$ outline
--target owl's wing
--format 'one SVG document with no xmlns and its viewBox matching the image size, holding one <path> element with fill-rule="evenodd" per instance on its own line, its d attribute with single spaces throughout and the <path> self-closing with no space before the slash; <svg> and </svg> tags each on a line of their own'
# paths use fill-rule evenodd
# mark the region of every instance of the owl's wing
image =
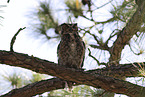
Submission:
<svg viewBox="0 0 145 97">
<path fill-rule="evenodd" d="M 84 64 L 85 55 L 85 51 L 86 47 L 85 48 L 85 44 L 82 40 L 84 48 L 83 53 L 83 57 L 81 67 L 82 68 Z"/>
<path fill-rule="evenodd" d="M 60 61 L 59 54 L 60 42 L 57 48 L 57 52 L 58 62 L 58 65 Z"/>
</svg>

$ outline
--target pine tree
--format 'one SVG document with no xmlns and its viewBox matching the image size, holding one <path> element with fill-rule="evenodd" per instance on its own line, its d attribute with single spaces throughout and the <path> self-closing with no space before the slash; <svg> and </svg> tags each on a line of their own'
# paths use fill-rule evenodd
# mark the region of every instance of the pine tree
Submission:
<svg viewBox="0 0 145 97">
<path fill-rule="evenodd" d="M 38 73 L 50 75 L 56 77 L 42 80 L 41 75 L 33 76 L 37 81 L 29 80 L 33 82 L 28 85 L 20 87 L 19 89 L 18 84 L 13 84 L 11 85 L 18 89 L 14 89 L 2 96 L 3 97 L 9 96 L 18 97 L 29 97 L 41 94 L 47 92 L 48 97 L 57 96 L 81 97 L 85 96 L 106 97 L 113 97 L 117 94 L 121 94 L 134 97 L 144 97 L 145 93 L 145 89 L 144 84 L 140 85 L 139 84 L 144 82 L 145 71 L 144 70 L 145 63 L 142 59 L 142 62 L 135 62 L 135 58 L 142 57 L 144 53 L 145 47 L 144 48 L 145 38 L 145 1 L 143 0 L 101 0 L 69 0 L 61 1 L 61 5 L 54 7 L 54 2 L 51 0 L 40 2 L 39 1 L 39 5 L 33 13 L 31 17 L 35 17 L 36 22 L 31 22 L 33 32 L 32 34 L 39 36 L 45 36 L 45 39 L 53 43 L 53 40 L 59 41 L 60 37 L 60 32 L 61 30 L 59 25 L 63 23 L 78 23 L 79 27 L 79 34 L 84 40 L 87 46 L 85 62 L 84 67 L 85 71 L 77 70 L 60 66 L 55 63 L 32 56 L 26 54 L 9 51 L 0 50 L 0 64 L 6 64 L 12 66 L 20 67 L 28 69 L 34 71 Z M 64 89 L 66 84 L 64 80 L 71 81 L 75 82 L 75 85 L 71 92 L 66 89 Z M 130 78 L 135 78 L 132 80 L 137 82 L 135 83 L 131 82 Z M 9 80 L 12 77 L 8 77 L 4 77 Z M 18 79 L 16 76 L 14 80 Z M 33 19 L 30 21 L 34 21 Z"/>
</svg>

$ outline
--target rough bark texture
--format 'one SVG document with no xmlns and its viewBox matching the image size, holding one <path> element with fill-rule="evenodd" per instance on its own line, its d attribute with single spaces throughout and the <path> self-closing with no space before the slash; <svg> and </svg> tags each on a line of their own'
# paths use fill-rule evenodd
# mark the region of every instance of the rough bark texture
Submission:
<svg viewBox="0 0 145 97">
<path fill-rule="evenodd" d="M 119 78 L 132 77 L 136 77 L 140 75 L 138 75 L 139 69 L 142 69 L 140 68 L 145 66 L 145 64 L 143 63 L 133 63 L 131 64 L 121 64 L 117 66 L 113 66 L 105 68 L 98 69 L 86 71 L 93 74 L 100 74 L 106 76 L 115 77 L 113 78 L 118 78 L 121 79 Z M 140 66 L 138 65 L 140 64 Z"/>
<path fill-rule="evenodd" d="M 48 91 L 59 89 L 63 89 L 65 85 L 65 81 L 58 78 L 54 78 L 52 79 L 44 80 L 37 82 L 34 83 L 18 89 L 15 89 L 6 94 L 0 97 L 31 97 L 36 95 L 41 94 Z"/>
<path fill-rule="evenodd" d="M 104 76 L 100 74 L 97 74 L 91 73 L 95 71 L 92 71 L 90 74 L 90 71 L 86 72 L 81 70 L 77 70 L 72 68 L 66 68 L 58 65 L 52 62 L 46 61 L 47 60 L 42 60 L 38 58 L 32 57 L 34 56 L 29 56 L 25 54 L 13 52 L 4 51 L 0 51 L 0 63 L 4 64 L 8 64 L 12 66 L 17 66 L 29 69 L 40 73 L 47 74 L 54 76 L 56 76 L 62 79 L 75 82 L 78 84 L 84 84 L 98 88 L 101 88 L 106 90 L 107 91 L 116 93 L 123 94 L 134 97 L 143 97 L 145 94 L 145 89 L 144 87 L 133 84 L 132 83 L 121 80 L 106 76 Z M 38 89 L 31 89 L 31 92 L 37 93 L 39 94 L 40 92 L 38 91 L 34 91 Z M 12 92 L 10 93 L 15 93 L 12 95 L 16 95 L 14 94 L 17 92 Z M 9 95 L 9 93 L 6 95 L 2 97 Z M 139 70 L 134 69 L 137 71 Z M 43 86 L 44 85 L 40 86 L 43 87 Z M 46 87 L 45 84 L 44 87 Z M 57 88 L 56 86 L 55 90 Z M 22 91 L 24 91 L 23 88 Z M 52 90 L 54 89 L 49 89 Z M 35 88 L 34 86 L 33 88 Z M 17 91 L 19 91 L 18 89 Z M 13 96 L 15 97 L 17 96 Z M 24 88 L 25 90 L 25 87 Z"/>
<path fill-rule="evenodd" d="M 135 13 L 134 13 L 132 17 L 126 25 L 118 35 L 116 40 L 111 48 L 110 53 L 111 56 L 110 57 L 109 61 L 115 64 L 115 65 L 118 64 L 121 56 L 121 52 L 124 48 L 126 44 L 127 45 L 128 44 L 130 39 L 132 38 L 134 34 L 138 32 L 141 27 L 141 25 L 142 25 L 145 12 L 145 0 L 142 0 L 142 2 L 140 6 L 138 6 L 138 8 Z"/>
</svg>

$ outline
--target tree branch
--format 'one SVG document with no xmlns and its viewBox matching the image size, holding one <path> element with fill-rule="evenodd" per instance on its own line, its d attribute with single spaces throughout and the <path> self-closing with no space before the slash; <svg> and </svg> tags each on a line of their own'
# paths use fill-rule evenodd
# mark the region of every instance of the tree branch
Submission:
<svg viewBox="0 0 145 97">
<path fill-rule="evenodd" d="M 145 0 L 142 0 L 142 2 L 140 6 L 138 6 L 138 8 L 132 17 L 127 24 L 118 35 L 118 36 L 111 49 L 110 52 L 111 55 L 109 61 L 112 62 L 112 61 L 117 62 L 114 64 L 118 63 L 117 64 L 120 62 L 116 60 L 119 60 L 121 56 L 121 52 L 124 48 L 127 43 L 128 45 L 129 40 L 133 37 L 133 35 L 139 31 L 143 22 L 145 11 Z"/>
<path fill-rule="evenodd" d="M 45 92 L 54 90 L 58 89 L 62 89 L 65 88 L 65 81 L 60 79 L 61 78 L 51 78 L 53 79 L 44 80 L 37 82 L 31 84 L 18 89 L 14 89 L 8 93 L 0 97 L 31 97 L 36 95 L 41 94 Z"/>
<path fill-rule="evenodd" d="M 107 91 L 123 94 L 130 96 L 143 97 L 145 94 L 145 89 L 144 87 L 133 84 L 132 83 L 121 80 L 106 76 L 104 76 L 100 74 L 95 74 L 87 72 L 81 70 L 77 70 L 72 68 L 67 68 L 60 66 L 55 63 L 45 60 L 40 59 L 32 56 L 29 56 L 25 54 L 13 52 L 4 51 L 0 51 L 0 63 L 4 64 L 8 64 L 12 66 L 17 66 L 25 68 L 41 73 L 48 74 L 54 76 L 56 76 L 62 79 L 75 82 L 78 84 L 84 84 L 98 88 L 101 88 L 106 90 Z M 38 91 L 35 92 L 39 93 Z M 130 91 L 132 92 L 127 92 Z"/>
<path fill-rule="evenodd" d="M 90 31 L 87 31 L 87 33 L 91 35 L 91 37 L 92 35 L 94 39 L 95 39 L 99 46 L 91 44 L 90 45 L 91 47 L 96 48 L 103 50 L 105 50 L 109 51 L 109 49 L 110 49 L 106 43 L 102 43 L 100 42 L 95 34 L 90 33 Z"/>
<path fill-rule="evenodd" d="M 120 78 L 131 77 L 137 77 L 142 76 L 138 74 L 140 73 L 138 73 L 140 69 L 141 70 L 144 66 L 145 68 L 145 62 L 141 63 L 137 63 L 125 64 L 121 64 L 117 66 L 112 66 L 105 68 L 90 70 L 86 72 L 88 72 L 92 74 L 100 74 L 106 76 L 112 77 L 120 79 Z"/>
<path fill-rule="evenodd" d="M 14 50 L 13 51 L 13 46 L 15 42 L 17 36 L 20 32 L 21 31 L 25 29 L 26 27 L 22 28 L 21 27 L 13 37 L 10 44 L 10 51 L 13 52 Z"/>
</svg>

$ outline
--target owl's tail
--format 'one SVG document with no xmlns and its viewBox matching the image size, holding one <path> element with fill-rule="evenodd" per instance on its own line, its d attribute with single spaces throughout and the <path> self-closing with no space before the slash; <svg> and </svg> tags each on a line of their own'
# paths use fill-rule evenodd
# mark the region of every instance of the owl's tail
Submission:
<svg viewBox="0 0 145 97">
<path fill-rule="evenodd" d="M 74 82 L 66 81 L 65 87 L 68 88 L 69 91 L 72 91 L 72 88 L 74 84 Z"/>
</svg>

